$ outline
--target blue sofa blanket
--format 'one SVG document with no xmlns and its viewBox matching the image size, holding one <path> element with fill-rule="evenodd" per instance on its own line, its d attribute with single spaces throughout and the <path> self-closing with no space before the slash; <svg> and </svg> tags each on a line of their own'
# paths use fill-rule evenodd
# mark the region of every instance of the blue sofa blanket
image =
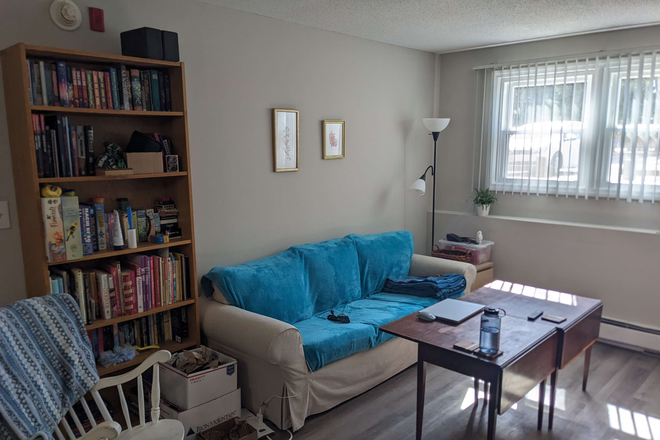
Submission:
<svg viewBox="0 0 660 440">
<path fill-rule="evenodd" d="M 382 293 L 388 279 L 401 279 L 408 276 L 413 252 L 413 235 L 407 231 L 396 231 L 366 236 L 349 235 L 344 238 L 292 247 L 285 251 L 269 257 L 230 267 L 215 267 L 202 277 L 201 284 L 205 295 L 211 296 L 216 286 L 231 305 L 292 324 L 301 332 L 304 352 L 310 370 L 314 371 L 329 363 L 376 346 L 394 337 L 380 331 L 380 326 L 438 302 L 436 296 L 424 297 L 402 294 Z M 342 324 L 326 319 L 331 310 L 349 315 L 350 324 Z M 447 296 L 457 280 L 445 284 Z"/>
</svg>

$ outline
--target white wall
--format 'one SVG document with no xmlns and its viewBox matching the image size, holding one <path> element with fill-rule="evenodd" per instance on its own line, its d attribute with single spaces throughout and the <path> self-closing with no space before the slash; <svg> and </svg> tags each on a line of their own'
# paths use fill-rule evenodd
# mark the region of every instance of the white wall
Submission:
<svg viewBox="0 0 660 440">
<path fill-rule="evenodd" d="M 350 233 L 370 233 L 407 228 L 414 232 L 421 250 L 425 234 L 424 199 L 407 198 L 406 187 L 430 159 L 428 140 L 420 119 L 431 115 L 434 78 L 434 55 L 328 32 L 193 1 L 159 0 L 78 0 L 85 19 L 81 28 L 74 32 L 61 31 L 50 21 L 48 10 L 51 0 L 1 0 L 0 49 L 18 42 L 120 54 L 119 32 L 145 26 L 178 31 L 181 57 L 186 63 L 187 89 L 198 266 L 200 275 L 215 265 L 234 264 L 275 253 L 295 244 L 334 238 Z M 9 200 L 13 229 L 0 231 L 0 305 L 25 296 L 25 290 L 3 94 L 0 91 L 0 200 Z M 300 109 L 300 172 L 272 173 L 271 109 L 275 107 Z M 321 157 L 321 119 L 346 119 L 346 159 L 322 161 Z M 89 32 L 87 6 L 105 9 L 106 33 Z"/>
<path fill-rule="evenodd" d="M 656 270 L 660 259 L 660 236 L 635 233 L 495 219 L 480 219 L 458 215 L 436 214 L 436 236 L 442 237 L 449 232 L 472 236 L 481 228 L 486 238 L 496 242 L 492 256 L 496 266 L 495 274 L 497 278 L 603 299 L 604 316 L 649 327 L 660 328 L 660 287 Z M 472 212 L 470 201 L 475 121 L 476 75 L 472 68 L 476 66 L 520 60 L 657 45 L 660 40 L 660 27 L 648 28 L 559 39 L 441 55 L 440 115 L 452 118 L 452 122 L 440 138 L 441 150 L 438 172 L 438 210 Z M 660 204 L 645 204 L 598 200 L 577 200 L 573 198 L 515 195 L 499 195 L 500 202 L 490 212 L 495 215 L 546 219 L 658 230 L 660 226 Z"/>
</svg>

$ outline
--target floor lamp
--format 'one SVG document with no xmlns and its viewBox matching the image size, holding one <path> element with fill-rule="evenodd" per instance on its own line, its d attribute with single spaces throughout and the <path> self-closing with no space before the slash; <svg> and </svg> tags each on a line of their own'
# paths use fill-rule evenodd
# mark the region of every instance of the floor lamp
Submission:
<svg viewBox="0 0 660 440">
<path fill-rule="evenodd" d="M 434 145 L 433 164 L 428 167 L 427 168 L 422 176 L 411 185 L 410 189 L 418 192 L 421 197 L 425 194 L 426 186 L 426 176 L 430 168 L 433 178 L 433 192 L 432 223 L 431 252 L 433 252 L 433 247 L 435 243 L 434 235 L 435 231 L 435 214 L 436 192 L 436 170 L 437 148 L 437 142 L 440 132 L 444 130 L 448 125 L 450 121 L 450 118 L 424 118 L 423 121 L 424 125 L 431 133 L 433 137 Z"/>
</svg>

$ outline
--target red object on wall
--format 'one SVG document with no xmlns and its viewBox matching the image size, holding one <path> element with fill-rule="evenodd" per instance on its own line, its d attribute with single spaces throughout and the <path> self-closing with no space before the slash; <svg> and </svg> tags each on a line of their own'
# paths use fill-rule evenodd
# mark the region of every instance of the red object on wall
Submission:
<svg viewBox="0 0 660 440">
<path fill-rule="evenodd" d="M 100 32 L 105 32 L 104 23 L 104 11 L 99 8 L 89 7 L 90 30 Z"/>
</svg>

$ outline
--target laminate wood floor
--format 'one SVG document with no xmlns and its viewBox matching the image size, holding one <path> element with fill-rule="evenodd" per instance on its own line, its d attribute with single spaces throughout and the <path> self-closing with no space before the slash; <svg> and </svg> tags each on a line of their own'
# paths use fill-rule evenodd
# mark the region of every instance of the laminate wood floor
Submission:
<svg viewBox="0 0 660 440">
<path fill-rule="evenodd" d="M 559 374 L 556 412 L 553 431 L 547 432 L 547 407 L 544 422 L 544 431 L 536 431 L 538 387 L 505 414 L 498 417 L 496 438 L 501 439 L 567 439 L 626 440 L 637 439 L 660 440 L 660 358 L 608 345 L 598 343 L 594 346 L 587 393 L 581 391 L 583 360 L 581 356 Z M 303 428 L 294 434 L 294 440 L 354 439 L 377 440 L 415 440 L 416 369 L 411 367 L 375 388 L 322 414 L 308 418 Z M 424 439 L 486 439 L 487 407 L 482 397 L 474 404 L 472 379 L 428 364 L 425 418 L 424 423 Z M 280 433 L 273 440 L 288 439 L 288 434 Z"/>
</svg>

